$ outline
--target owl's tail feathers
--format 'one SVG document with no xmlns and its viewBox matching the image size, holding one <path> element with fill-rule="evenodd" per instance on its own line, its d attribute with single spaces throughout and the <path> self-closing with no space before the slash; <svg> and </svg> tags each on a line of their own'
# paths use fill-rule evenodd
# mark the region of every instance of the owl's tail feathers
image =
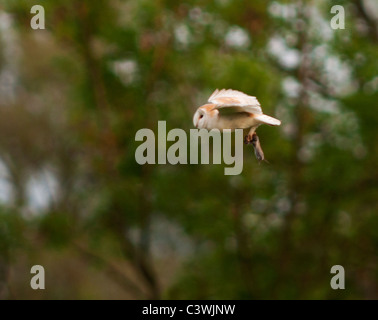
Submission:
<svg viewBox="0 0 378 320">
<path fill-rule="evenodd" d="M 255 115 L 255 119 L 262 123 L 263 124 L 267 124 L 273 126 L 279 126 L 281 123 L 281 121 L 277 119 L 264 114 L 257 114 L 259 115 Z"/>
</svg>

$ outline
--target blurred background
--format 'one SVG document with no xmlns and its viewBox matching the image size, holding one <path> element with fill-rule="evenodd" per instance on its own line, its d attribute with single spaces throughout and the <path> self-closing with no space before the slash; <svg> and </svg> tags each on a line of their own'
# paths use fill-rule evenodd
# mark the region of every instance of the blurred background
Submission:
<svg viewBox="0 0 378 320">
<path fill-rule="evenodd" d="M 378 299 L 378 150 L 377 146 L 378 52 L 378 6 L 374 0 L 325 1 L 205 0 L 192 1 L 152 0 L 41 0 L 36 3 L 25 0 L 2 0 L 0 7 L 0 299 Z M 140 142 L 135 142 L 135 133 L 143 127 L 157 131 L 157 120 L 167 120 L 167 130 L 175 128 L 191 129 L 193 113 L 216 88 L 232 88 L 258 97 L 265 112 L 282 120 L 282 127 L 261 126 L 258 132 L 268 163 L 258 164 L 250 147 L 244 146 L 244 170 L 240 176 L 224 176 L 224 165 L 137 165 L 134 153 Z M 43 265 L 46 273 L 46 290 L 32 290 L 30 269 L 33 265 Z M 46 30 L 32 30 L 30 9 L 35 3 L 45 7 Z M 345 8 L 345 29 L 334 30 L 330 27 L 331 7 L 337 3 Z M 331 290 L 332 265 L 343 265 L 346 274 L 345 290 Z"/>
</svg>

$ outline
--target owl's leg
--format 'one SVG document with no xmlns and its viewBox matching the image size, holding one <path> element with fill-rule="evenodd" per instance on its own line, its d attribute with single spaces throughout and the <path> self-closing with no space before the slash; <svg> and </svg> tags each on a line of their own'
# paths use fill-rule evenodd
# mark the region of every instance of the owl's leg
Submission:
<svg viewBox="0 0 378 320">
<path fill-rule="evenodd" d="M 262 161 L 265 160 L 264 153 L 261 146 L 259 138 L 256 133 L 256 131 L 255 133 L 256 127 L 252 127 L 249 132 L 248 135 L 245 136 L 244 141 L 245 144 L 252 144 L 254 148 L 255 154 L 256 157 L 258 161 Z"/>
<path fill-rule="evenodd" d="M 253 138 L 255 134 L 256 136 L 255 129 L 256 131 L 256 127 L 252 127 L 249 132 L 248 135 L 245 136 L 244 141 L 245 144 L 252 144 L 253 142 Z"/>
</svg>

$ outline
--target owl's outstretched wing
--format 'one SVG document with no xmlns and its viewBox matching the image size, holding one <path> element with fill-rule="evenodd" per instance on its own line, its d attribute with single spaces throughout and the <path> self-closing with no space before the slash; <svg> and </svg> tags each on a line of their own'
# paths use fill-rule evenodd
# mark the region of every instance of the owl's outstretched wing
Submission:
<svg viewBox="0 0 378 320">
<path fill-rule="evenodd" d="M 220 90 L 216 89 L 213 94 L 209 97 L 208 102 L 215 105 L 215 109 L 232 108 L 234 112 L 246 112 L 254 114 L 262 114 L 262 110 L 258 101 L 256 97 L 245 94 L 239 91 L 234 90 L 230 89 L 224 89 Z"/>
</svg>

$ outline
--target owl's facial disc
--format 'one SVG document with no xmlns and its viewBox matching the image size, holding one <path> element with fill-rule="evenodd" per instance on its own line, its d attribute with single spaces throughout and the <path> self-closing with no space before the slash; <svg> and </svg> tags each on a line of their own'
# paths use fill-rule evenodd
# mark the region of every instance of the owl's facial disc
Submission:
<svg viewBox="0 0 378 320">
<path fill-rule="evenodd" d="M 197 110 L 195 114 L 193 120 L 193 124 L 194 122 L 195 127 L 200 129 L 204 128 L 205 124 L 205 112 L 202 110 Z"/>
</svg>

